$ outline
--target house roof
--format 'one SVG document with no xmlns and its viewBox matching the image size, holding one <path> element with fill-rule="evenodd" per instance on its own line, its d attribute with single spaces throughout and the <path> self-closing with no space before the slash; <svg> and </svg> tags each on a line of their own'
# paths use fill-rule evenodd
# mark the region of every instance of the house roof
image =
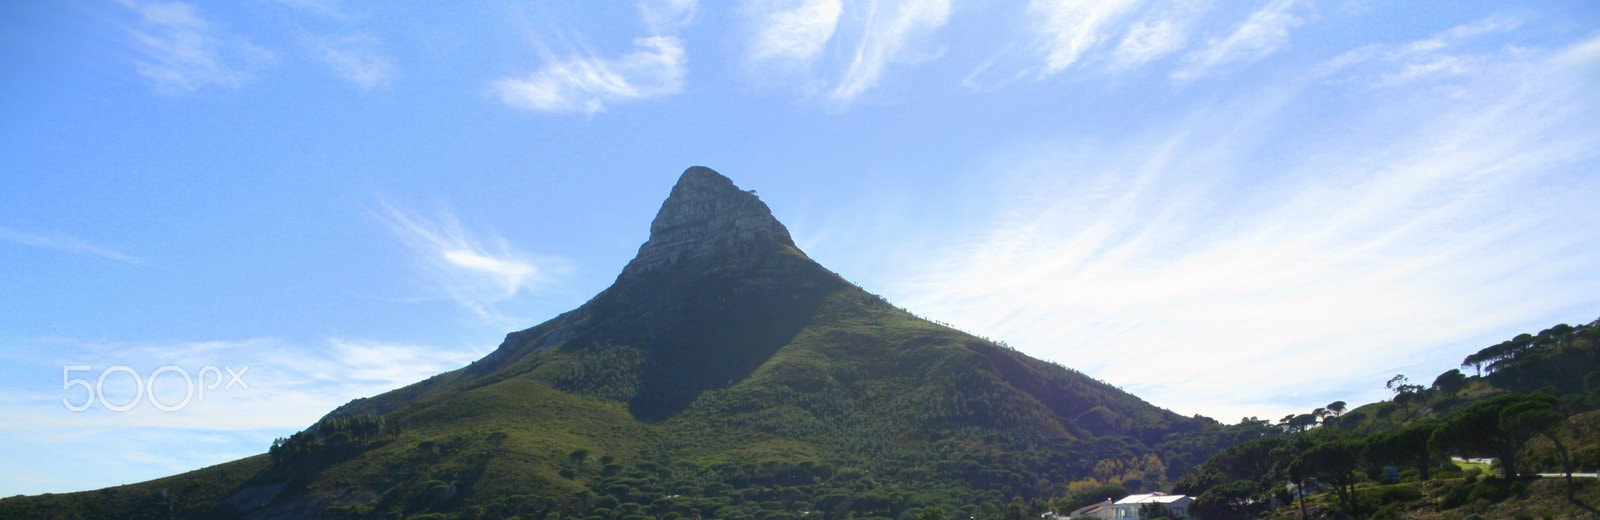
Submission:
<svg viewBox="0 0 1600 520">
<path fill-rule="evenodd" d="M 1115 502 L 1116 505 L 1139 504 L 1155 503 L 1162 504 L 1170 504 L 1189 498 L 1184 495 L 1168 495 L 1160 493 L 1152 493 L 1148 494 L 1140 494 L 1130 495 L 1122 499 Z"/>
<path fill-rule="evenodd" d="M 1075 510 L 1068 514 L 1069 517 L 1087 516 L 1097 512 L 1109 506 L 1111 501 L 1108 499 L 1107 501 L 1093 504 Z"/>
</svg>

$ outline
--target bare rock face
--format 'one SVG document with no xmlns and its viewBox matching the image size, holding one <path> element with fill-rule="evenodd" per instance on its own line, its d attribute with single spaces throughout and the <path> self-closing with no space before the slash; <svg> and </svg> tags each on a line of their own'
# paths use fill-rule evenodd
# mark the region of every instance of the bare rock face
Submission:
<svg viewBox="0 0 1600 520">
<path fill-rule="evenodd" d="M 769 209 L 754 193 L 741 190 L 728 179 L 710 168 L 695 165 L 684 172 L 663 204 L 651 225 L 651 236 L 624 270 L 623 277 L 683 264 L 714 266 L 736 265 L 750 256 L 773 251 L 775 246 L 795 247 L 787 230 L 771 213 Z"/>
</svg>

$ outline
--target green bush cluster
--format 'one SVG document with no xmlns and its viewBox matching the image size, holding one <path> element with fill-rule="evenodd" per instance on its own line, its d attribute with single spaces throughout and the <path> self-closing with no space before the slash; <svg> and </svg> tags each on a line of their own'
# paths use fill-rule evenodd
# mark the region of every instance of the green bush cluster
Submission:
<svg viewBox="0 0 1600 520">
<path fill-rule="evenodd" d="M 357 453 L 369 445 L 394 437 L 399 430 L 377 413 L 368 412 L 346 416 L 329 416 L 320 420 L 310 428 L 287 437 L 275 439 L 269 448 L 268 455 L 274 465 L 292 465 L 300 462 L 343 457 Z"/>
</svg>

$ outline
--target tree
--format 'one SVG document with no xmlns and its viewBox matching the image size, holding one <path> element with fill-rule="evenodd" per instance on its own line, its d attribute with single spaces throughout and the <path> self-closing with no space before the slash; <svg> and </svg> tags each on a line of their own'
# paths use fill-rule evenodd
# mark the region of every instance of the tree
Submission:
<svg viewBox="0 0 1600 520">
<path fill-rule="evenodd" d="M 1348 514 L 1354 509 L 1354 490 L 1356 479 L 1355 473 L 1365 452 L 1365 446 L 1356 438 L 1342 436 L 1322 439 L 1317 441 L 1298 455 L 1291 463 L 1290 472 L 1308 475 L 1334 486 L 1342 508 Z"/>
<path fill-rule="evenodd" d="M 1438 391 L 1445 396 L 1453 396 L 1465 387 L 1467 383 L 1467 377 L 1458 369 L 1452 369 L 1439 375 L 1432 384 L 1432 388 Z"/>
<path fill-rule="evenodd" d="M 1345 411 L 1347 407 L 1347 403 L 1341 400 L 1342 401 L 1335 401 L 1327 405 L 1325 408 L 1336 417 L 1342 415 Z"/>
<path fill-rule="evenodd" d="M 1315 414 L 1307 414 L 1291 414 L 1280 420 L 1279 425 L 1284 431 L 1289 433 L 1302 432 L 1318 423 L 1318 418 Z"/>
<path fill-rule="evenodd" d="M 1541 394 L 1507 393 L 1477 402 L 1451 415 L 1433 437 L 1431 442 L 1442 447 L 1447 447 L 1465 456 L 1489 456 L 1498 458 L 1506 479 L 1515 479 L 1518 475 L 1518 453 L 1530 438 L 1547 430 L 1560 422 L 1562 416 L 1554 411 L 1554 398 Z"/>
<path fill-rule="evenodd" d="M 1510 405 L 1501 411 L 1500 418 L 1501 428 L 1524 439 L 1540 434 L 1552 442 L 1558 449 L 1558 455 L 1564 471 L 1569 499 L 1575 499 L 1575 485 L 1572 479 L 1572 468 L 1568 451 L 1565 445 L 1553 431 L 1555 427 L 1563 422 L 1564 417 L 1554 409 L 1553 400 L 1527 399 Z"/>
<path fill-rule="evenodd" d="M 1403 388 L 1408 386 L 1409 380 L 1407 377 L 1402 374 L 1397 374 L 1389 380 L 1386 383 L 1385 387 L 1398 395 L 1404 392 Z"/>
<path fill-rule="evenodd" d="M 1440 421 L 1433 419 L 1422 419 L 1391 430 L 1385 431 L 1374 436 L 1369 444 L 1369 455 L 1376 463 L 1413 464 L 1419 469 L 1420 480 L 1428 480 L 1433 451 L 1431 442 L 1434 434 L 1442 425 Z"/>
<path fill-rule="evenodd" d="M 1402 410 L 1409 411 L 1411 403 L 1417 395 L 1407 392 L 1400 392 L 1392 400 L 1395 404 L 1400 406 Z"/>
<path fill-rule="evenodd" d="M 1410 384 L 1408 378 L 1402 374 L 1397 374 L 1385 383 L 1386 388 L 1394 392 L 1395 396 L 1392 401 L 1409 412 L 1410 409 L 1409 404 L 1421 397 L 1421 393 L 1424 388 L 1420 385 Z"/>
<path fill-rule="evenodd" d="M 1583 383 L 1587 394 L 1586 398 L 1591 405 L 1600 405 L 1600 371 L 1591 371 L 1584 376 Z"/>
<path fill-rule="evenodd" d="M 1248 480 L 1239 480 L 1211 488 L 1195 499 L 1191 508 L 1195 514 L 1203 518 L 1252 518 L 1268 509 L 1270 502 L 1260 491 L 1258 483 Z M 1145 515 L 1145 511 L 1141 511 L 1141 518 L 1166 518 Z"/>
<path fill-rule="evenodd" d="M 1310 469 L 1299 460 L 1298 454 L 1289 456 L 1286 471 L 1287 478 L 1295 487 L 1294 494 L 1300 510 L 1302 519 L 1309 518 L 1305 502 L 1305 498 L 1309 491 L 1306 484 L 1311 480 Z M 1284 455 L 1296 447 L 1290 446 L 1285 449 Z"/>
<path fill-rule="evenodd" d="M 1020 496 L 1013 496 L 1011 500 L 1007 505 L 1006 510 L 1006 516 L 1008 520 L 1025 520 L 1030 516 L 1027 505 Z"/>
</svg>

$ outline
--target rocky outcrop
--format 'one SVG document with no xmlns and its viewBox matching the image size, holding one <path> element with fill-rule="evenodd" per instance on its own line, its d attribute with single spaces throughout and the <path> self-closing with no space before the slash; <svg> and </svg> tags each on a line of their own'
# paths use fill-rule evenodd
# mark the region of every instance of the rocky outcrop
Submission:
<svg viewBox="0 0 1600 520">
<path fill-rule="evenodd" d="M 769 208 L 751 191 L 740 190 L 729 179 L 709 168 L 694 165 L 684 172 L 653 220 L 649 240 L 641 246 L 637 255 L 624 269 L 623 277 L 640 274 L 679 264 L 736 265 L 750 256 L 773 251 L 775 245 L 795 247 L 788 231 L 771 213 Z"/>
<path fill-rule="evenodd" d="M 700 325 L 686 322 L 687 317 L 740 315 L 781 303 L 780 308 L 814 306 L 822 295 L 848 283 L 810 259 L 796 247 L 787 229 L 752 191 L 742 190 L 726 177 L 708 167 L 694 166 L 683 172 L 652 222 L 650 236 L 611 286 L 579 308 L 530 329 L 510 333 L 496 351 L 468 368 L 473 375 L 487 374 L 539 350 L 566 344 L 640 345 L 676 342 L 695 335 Z M 763 348 L 775 348 L 787 338 L 782 334 L 727 347 L 759 352 Z M 753 322 L 772 321 L 771 313 L 748 318 Z M 721 374 L 704 380 L 722 382 L 733 378 Z M 768 329 L 790 333 L 794 327 L 773 326 Z M 727 343 L 724 338 L 701 342 L 706 345 Z M 650 358 L 653 363 L 671 363 L 675 361 Z"/>
</svg>

